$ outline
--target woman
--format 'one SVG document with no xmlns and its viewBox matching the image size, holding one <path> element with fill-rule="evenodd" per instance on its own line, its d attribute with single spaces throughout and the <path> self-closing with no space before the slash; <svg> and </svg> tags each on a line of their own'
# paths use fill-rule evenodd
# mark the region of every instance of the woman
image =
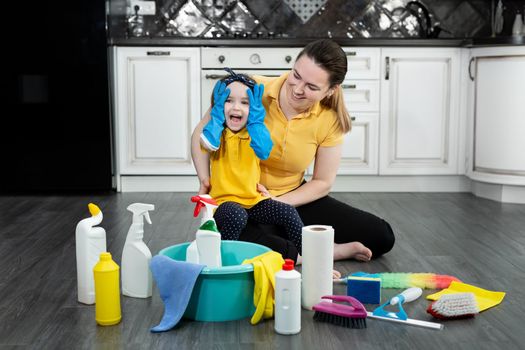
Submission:
<svg viewBox="0 0 525 350">
<path fill-rule="evenodd" d="M 336 200 L 328 195 L 335 179 L 340 160 L 344 133 L 351 131 L 350 119 L 344 104 L 341 86 L 347 71 L 346 55 L 339 45 L 330 40 L 322 39 L 309 44 L 299 53 L 292 71 L 277 78 L 254 77 L 257 82 L 265 85 L 263 102 L 266 112 L 265 124 L 269 129 L 274 145 L 269 158 L 261 163 L 261 185 L 259 190 L 279 201 L 295 206 L 305 225 L 320 224 L 333 226 L 335 231 L 334 260 L 353 259 L 367 261 L 388 252 L 395 242 L 393 231 L 387 222 L 373 215 Z M 285 257 L 300 261 L 297 251 L 278 228 L 249 223 L 240 239 L 265 245 L 280 253 Z M 200 182 L 200 194 L 209 193 L 209 156 L 200 150 L 199 140 L 203 127 L 210 119 L 209 110 L 196 128 L 192 136 L 192 155 Z M 312 180 L 304 182 L 304 172 L 314 159 L 315 164 Z"/>
</svg>

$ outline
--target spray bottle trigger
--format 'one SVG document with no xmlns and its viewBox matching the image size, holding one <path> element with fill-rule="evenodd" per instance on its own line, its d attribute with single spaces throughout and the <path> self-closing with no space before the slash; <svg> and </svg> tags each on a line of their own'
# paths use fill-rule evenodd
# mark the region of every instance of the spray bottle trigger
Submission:
<svg viewBox="0 0 525 350">
<path fill-rule="evenodd" d="M 147 222 L 148 222 L 151 226 L 152 222 L 150 218 L 149 212 L 147 210 L 144 214 L 144 216 Z"/>
<path fill-rule="evenodd" d="M 194 217 L 198 217 L 199 214 L 202 207 L 204 207 L 204 204 L 201 202 L 196 202 L 196 205 L 194 211 Z"/>
</svg>

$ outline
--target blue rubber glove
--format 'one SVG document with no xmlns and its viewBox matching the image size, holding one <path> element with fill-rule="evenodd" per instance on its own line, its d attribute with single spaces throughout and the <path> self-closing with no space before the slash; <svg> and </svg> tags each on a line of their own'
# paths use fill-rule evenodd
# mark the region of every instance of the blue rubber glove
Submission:
<svg viewBox="0 0 525 350">
<path fill-rule="evenodd" d="M 264 85 L 258 84 L 254 86 L 253 93 L 251 89 L 246 90 L 249 98 L 250 108 L 247 124 L 247 130 L 251 138 L 250 145 L 260 159 L 264 160 L 268 158 L 272 149 L 273 145 L 269 131 L 264 124 L 264 120 L 266 112 L 262 103 L 262 98 L 264 90 Z"/>
<path fill-rule="evenodd" d="M 230 93 L 230 89 L 227 88 L 225 83 L 219 80 L 215 85 L 213 93 L 214 99 L 214 104 L 211 111 L 211 119 L 205 126 L 201 135 L 201 139 L 208 150 L 215 151 L 219 148 L 221 136 L 223 131 L 225 122 L 224 105 Z"/>
</svg>

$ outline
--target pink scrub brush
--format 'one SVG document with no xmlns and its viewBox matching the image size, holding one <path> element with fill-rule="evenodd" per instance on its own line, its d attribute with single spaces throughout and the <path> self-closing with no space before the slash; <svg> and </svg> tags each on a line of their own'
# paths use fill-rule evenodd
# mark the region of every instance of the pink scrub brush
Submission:
<svg viewBox="0 0 525 350">
<path fill-rule="evenodd" d="M 332 295 L 328 296 L 323 296 L 322 299 L 334 301 L 332 302 L 322 301 L 311 308 L 315 311 L 314 320 L 320 322 L 325 322 L 344 327 L 362 329 L 367 327 L 366 322 L 367 312 L 363 305 L 356 299 L 350 296 L 336 295 Z"/>
</svg>

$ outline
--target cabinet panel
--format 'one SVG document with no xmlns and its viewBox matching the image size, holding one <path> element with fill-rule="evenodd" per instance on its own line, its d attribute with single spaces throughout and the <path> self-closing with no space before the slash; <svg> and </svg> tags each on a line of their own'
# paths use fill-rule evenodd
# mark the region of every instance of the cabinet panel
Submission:
<svg viewBox="0 0 525 350">
<path fill-rule="evenodd" d="M 188 153 L 189 144 L 185 142 L 174 142 L 174 140 L 189 140 L 187 131 L 190 127 L 191 120 L 187 118 L 174 118 L 178 114 L 182 116 L 189 116 L 188 107 L 189 92 L 184 84 L 188 81 L 188 60 L 163 60 L 152 64 L 150 59 L 137 58 L 128 60 L 131 94 L 133 101 L 131 105 L 129 125 L 129 144 L 131 148 L 130 156 L 136 160 L 157 158 L 170 159 L 184 159 Z"/>
<path fill-rule="evenodd" d="M 117 154 L 120 174 L 125 175 L 153 174 L 157 175 L 168 174 L 194 174 L 194 169 L 191 160 L 190 139 L 192 131 L 200 117 L 200 98 L 199 49 L 193 48 L 180 48 L 176 49 L 134 48 L 117 48 L 116 68 L 117 72 L 116 90 L 117 102 L 116 111 L 117 133 Z"/>
<path fill-rule="evenodd" d="M 377 162 L 378 156 L 378 139 L 379 115 L 376 113 L 353 113 L 352 116 L 356 119 L 352 121 L 352 129 L 350 133 L 345 136 L 345 140 L 343 146 L 341 163 L 338 174 L 377 174 L 378 170 L 378 166 Z"/>
<path fill-rule="evenodd" d="M 380 174 L 455 174 L 457 170 L 457 148 L 458 112 L 457 97 L 459 86 L 459 51 L 455 49 L 385 49 L 382 54 L 385 65 L 385 74 L 381 84 L 381 119 Z"/>
<path fill-rule="evenodd" d="M 525 176 L 525 104 L 523 100 L 525 93 L 525 55 L 523 56 L 482 57 L 476 58 L 475 104 L 475 123 L 474 170 L 489 173 Z"/>
</svg>

